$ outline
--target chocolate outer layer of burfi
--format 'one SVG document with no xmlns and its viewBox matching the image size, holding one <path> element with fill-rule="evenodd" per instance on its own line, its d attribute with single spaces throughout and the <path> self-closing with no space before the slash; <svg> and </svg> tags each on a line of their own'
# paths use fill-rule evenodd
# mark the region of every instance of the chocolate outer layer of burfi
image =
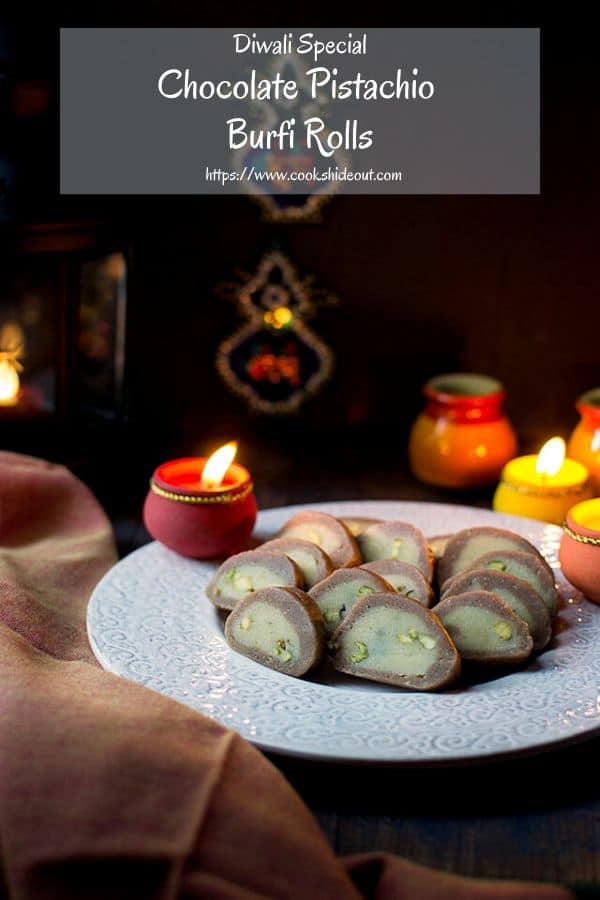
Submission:
<svg viewBox="0 0 600 900">
<path fill-rule="evenodd" d="M 343 517 L 338 517 L 339 521 L 349 530 L 352 535 L 356 538 L 372 525 L 376 524 L 382 520 L 376 518 L 357 516 L 341 516 Z"/>
<path fill-rule="evenodd" d="M 432 537 L 428 537 L 427 540 L 436 562 L 441 559 L 445 551 L 447 545 L 453 535 L 451 534 L 445 534 L 443 535 L 437 535 Z"/>
<path fill-rule="evenodd" d="M 491 665 L 503 665 L 520 663 L 530 656 L 533 646 L 533 641 L 527 625 L 510 607 L 494 593 L 478 590 L 450 596 L 435 607 L 435 611 L 445 626 L 463 659 Z"/>
<path fill-rule="evenodd" d="M 296 514 L 287 521 L 280 532 L 280 537 L 295 537 L 310 541 L 318 545 L 328 554 L 335 568 L 358 566 L 362 560 L 357 542 L 345 525 L 336 518 L 323 512 L 306 510 Z"/>
<path fill-rule="evenodd" d="M 225 626 L 225 638 L 233 649 L 261 664 L 295 677 L 301 676 L 319 663 L 322 658 L 325 644 L 323 619 L 318 607 L 309 595 L 297 588 L 272 587 L 259 590 L 239 601 L 227 619 Z"/>
<path fill-rule="evenodd" d="M 384 559 L 362 564 L 360 568 L 373 572 L 383 578 L 399 593 L 419 602 L 426 607 L 431 607 L 435 601 L 434 593 L 431 586 L 421 571 L 415 565 L 398 560 Z"/>
<path fill-rule="evenodd" d="M 559 596 L 555 581 L 554 574 L 546 562 L 531 554 L 514 551 L 504 550 L 487 553 L 475 560 L 471 568 L 487 569 L 506 572 L 528 582 L 540 595 L 552 618 L 558 610 Z"/>
<path fill-rule="evenodd" d="M 282 552 L 253 550 L 243 552 L 230 557 L 222 563 L 206 588 L 206 594 L 213 604 L 223 609 L 232 609 L 240 599 L 260 589 L 271 586 L 303 587 L 304 583 L 302 573 L 297 564 Z"/>
<path fill-rule="evenodd" d="M 548 565 L 537 549 L 528 541 L 520 535 L 509 530 L 486 526 L 478 526 L 465 529 L 457 533 L 448 541 L 443 555 L 438 565 L 438 579 L 440 587 L 451 577 L 472 567 L 478 558 L 489 552 L 507 550 L 530 553 L 534 556 L 543 564 Z"/>
<path fill-rule="evenodd" d="M 416 690 L 435 690 L 453 682 L 460 674 L 461 663 L 459 655 L 448 633 L 436 615 L 416 601 L 399 595 L 380 593 L 363 597 L 357 602 L 331 639 L 332 663 L 337 670 L 362 678 Z"/>
<path fill-rule="evenodd" d="M 312 542 L 292 537 L 287 538 L 283 537 L 271 540 L 261 545 L 260 550 L 272 550 L 286 554 L 298 565 L 302 572 L 306 589 L 309 589 L 332 573 L 334 569 L 333 563 L 327 553 L 320 547 Z"/>
<path fill-rule="evenodd" d="M 338 627 L 355 603 L 363 596 L 370 594 L 389 591 L 396 595 L 394 588 L 380 576 L 361 567 L 354 567 L 350 569 L 339 569 L 312 588 L 309 592 L 310 596 L 315 600 L 321 610 L 327 631 L 332 632 Z"/>
<path fill-rule="evenodd" d="M 539 650 L 547 645 L 551 637 L 551 620 L 549 612 L 539 593 L 527 582 L 506 572 L 489 569 L 473 569 L 459 574 L 447 582 L 448 587 L 442 598 L 473 591 L 485 591 L 494 593 L 510 606 L 517 615 L 526 622 L 532 637 L 534 650 Z"/>
<path fill-rule="evenodd" d="M 371 526 L 358 538 L 359 545 L 364 561 L 369 562 L 381 559 L 395 559 L 411 563 L 418 568 L 430 582 L 433 574 L 433 554 L 422 531 L 409 523 L 396 521 L 384 521 Z"/>
</svg>

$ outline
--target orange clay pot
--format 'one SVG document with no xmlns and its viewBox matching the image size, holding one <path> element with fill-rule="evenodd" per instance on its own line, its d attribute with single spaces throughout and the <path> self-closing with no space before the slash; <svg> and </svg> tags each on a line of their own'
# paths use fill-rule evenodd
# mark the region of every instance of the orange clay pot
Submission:
<svg viewBox="0 0 600 900">
<path fill-rule="evenodd" d="M 581 395 L 575 405 L 581 416 L 581 420 L 575 428 L 568 443 L 567 454 L 570 458 L 578 460 L 588 469 L 593 490 L 595 495 L 600 494 L 600 388 L 595 388 Z"/>
<path fill-rule="evenodd" d="M 559 558 L 562 570 L 567 579 L 593 602 L 600 603 L 600 497 L 576 504 L 568 513 L 564 531 L 559 550 Z"/>
<path fill-rule="evenodd" d="M 438 375 L 425 384 L 424 393 L 427 400 L 426 406 L 413 425 L 409 441 L 409 460 L 414 475 L 422 481 L 443 487 L 460 488 L 479 486 L 496 482 L 505 463 L 517 453 L 516 435 L 502 408 L 506 392 L 500 382 L 489 376 L 467 373 Z"/>
</svg>

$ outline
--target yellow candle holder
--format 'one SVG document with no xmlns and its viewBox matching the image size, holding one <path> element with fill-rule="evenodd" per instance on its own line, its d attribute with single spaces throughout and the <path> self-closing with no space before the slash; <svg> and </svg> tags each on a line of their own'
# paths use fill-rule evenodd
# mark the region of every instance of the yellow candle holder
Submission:
<svg viewBox="0 0 600 900">
<path fill-rule="evenodd" d="M 572 459 L 566 458 L 555 475 L 540 475 L 536 470 L 538 456 L 532 454 L 511 460 L 504 468 L 493 501 L 494 510 L 557 524 L 563 523 L 569 510 L 574 504 L 592 497 L 593 493 L 586 467 Z"/>
</svg>

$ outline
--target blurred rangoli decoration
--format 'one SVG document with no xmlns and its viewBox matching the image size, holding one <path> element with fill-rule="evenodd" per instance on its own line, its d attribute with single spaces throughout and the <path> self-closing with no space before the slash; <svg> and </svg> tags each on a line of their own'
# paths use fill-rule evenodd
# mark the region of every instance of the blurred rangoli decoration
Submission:
<svg viewBox="0 0 600 900">
<path fill-rule="evenodd" d="M 324 160 L 317 150 L 306 146 L 306 142 L 299 140 L 295 147 L 269 147 L 245 148 L 233 152 L 233 164 L 237 170 L 246 172 L 254 170 L 259 175 L 241 181 L 239 186 L 261 206 L 264 220 L 276 223 L 319 222 L 322 208 L 340 188 L 340 182 L 326 177 L 319 181 L 310 180 L 314 169 L 331 171 L 350 167 L 350 157 L 339 147 L 328 160 Z M 297 100 L 282 99 L 268 103 L 261 101 L 250 101 L 246 117 L 255 128 L 278 130 L 285 121 L 300 123 L 326 111 L 327 103 L 323 98 L 312 99 L 309 80 L 306 75 L 305 66 L 297 54 L 291 53 L 273 60 L 262 74 L 267 79 L 280 72 L 284 81 L 293 80 L 299 87 Z M 325 129 L 323 139 L 329 133 Z M 294 173 L 293 179 L 286 173 Z"/>
<path fill-rule="evenodd" d="M 332 372 L 334 359 L 332 351 L 306 323 L 318 306 L 338 304 L 334 295 L 315 287 L 313 275 L 301 280 L 288 257 L 279 250 L 272 250 L 263 257 L 255 274 L 243 276 L 239 282 L 221 284 L 217 290 L 218 295 L 234 301 L 247 320 L 233 335 L 222 342 L 217 351 L 216 368 L 229 388 L 244 399 L 252 410 L 264 413 L 289 413 L 297 410 L 304 401 L 319 390 Z"/>
</svg>

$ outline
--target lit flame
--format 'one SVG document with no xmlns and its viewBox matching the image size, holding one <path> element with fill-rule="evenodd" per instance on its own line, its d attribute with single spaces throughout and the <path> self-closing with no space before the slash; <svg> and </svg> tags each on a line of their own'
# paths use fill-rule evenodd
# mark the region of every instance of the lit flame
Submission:
<svg viewBox="0 0 600 900">
<path fill-rule="evenodd" d="M 566 453 L 566 445 L 564 440 L 560 437 L 553 437 L 545 443 L 538 455 L 536 462 L 536 474 L 544 476 L 552 476 L 557 474 L 563 465 Z"/>
<path fill-rule="evenodd" d="M 17 404 L 20 382 L 19 376 L 16 368 L 10 359 L 4 358 L 0 355 L 0 405 L 5 406 L 13 406 Z"/>
<path fill-rule="evenodd" d="M 214 452 L 208 459 L 205 464 L 202 472 L 201 485 L 202 489 L 214 489 L 221 486 L 224 477 L 236 454 L 238 445 L 235 440 L 224 445 Z"/>
</svg>

